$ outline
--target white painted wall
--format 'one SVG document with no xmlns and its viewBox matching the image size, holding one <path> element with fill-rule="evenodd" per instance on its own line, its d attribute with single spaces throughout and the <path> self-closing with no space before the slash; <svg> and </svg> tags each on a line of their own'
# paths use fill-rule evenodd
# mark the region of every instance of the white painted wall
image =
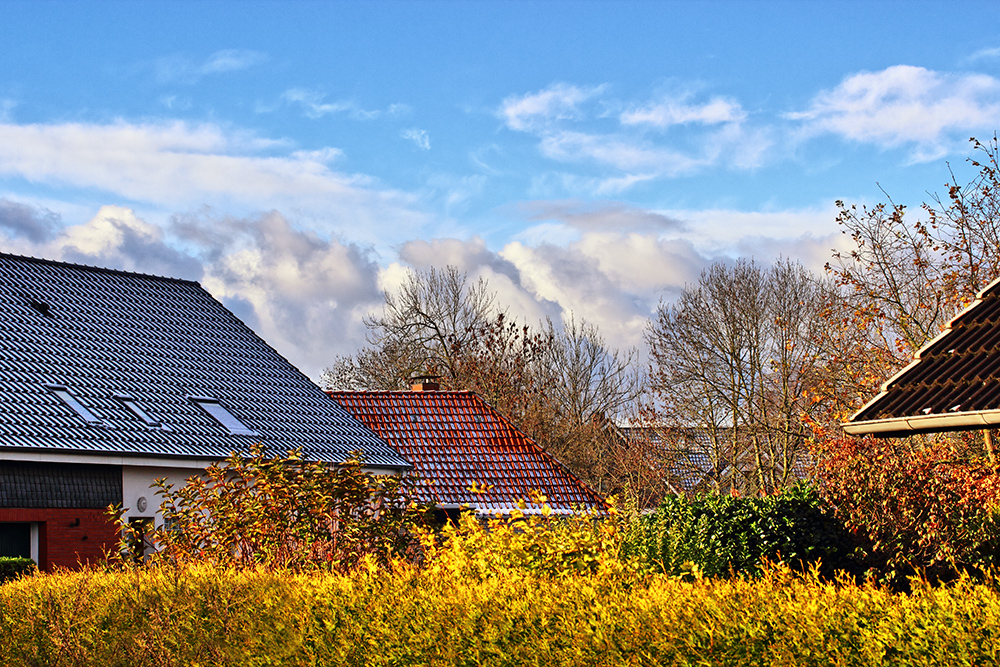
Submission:
<svg viewBox="0 0 1000 667">
<path fill-rule="evenodd" d="M 154 518 L 156 525 L 162 525 L 162 518 L 157 511 L 162 498 L 156 495 L 156 488 L 150 488 L 156 478 L 166 478 L 177 488 L 183 486 L 187 478 L 204 473 L 204 467 L 197 467 L 197 463 L 186 467 L 160 467 L 123 465 L 122 472 L 123 504 L 126 518 Z M 140 498 L 146 499 L 146 509 L 140 509 Z"/>
</svg>

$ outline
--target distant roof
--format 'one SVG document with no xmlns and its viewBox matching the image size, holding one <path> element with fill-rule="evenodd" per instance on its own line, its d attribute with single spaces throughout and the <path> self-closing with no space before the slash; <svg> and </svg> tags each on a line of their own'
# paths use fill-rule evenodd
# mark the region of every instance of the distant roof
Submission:
<svg viewBox="0 0 1000 667">
<path fill-rule="evenodd" d="M 879 394 L 856 413 L 842 428 L 851 435 L 901 436 L 919 433 L 991 428 L 1000 423 L 1000 279 L 992 283 L 980 292 L 973 304 L 951 320 L 943 332 L 916 352 L 911 363 L 884 383 Z"/>
<path fill-rule="evenodd" d="M 479 513 L 505 513 L 516 507 L 519 500 L 529 500 L 533 490 L 543 493 L 554 511 L 604 506 L 604 500 L 472 391 L 380 391 L 362 392 L 336 391 L 329 394 L 363 423 L 381 435 L 413 464 L 415 473 L 426 481 L 419 489 L 423 499 L 443 507 L 474 506 Z M 481 489 L 479 493 L 470 492 L 470 487 Z"/>
<path fill-rule="evenodd" d="M 307 457 L 341 463 L 353 449 L 364 452 L 364 461 L 372 466 L 411 467 L 392 448 L 331 401 L 321 390 L 195 282 L 0 254 L 0 434 L 0 458 L 4 450 L 101 453 L 128 456 L 220 459 L 260 441 L 273 454 L 300 447 Z"/>
</svg>

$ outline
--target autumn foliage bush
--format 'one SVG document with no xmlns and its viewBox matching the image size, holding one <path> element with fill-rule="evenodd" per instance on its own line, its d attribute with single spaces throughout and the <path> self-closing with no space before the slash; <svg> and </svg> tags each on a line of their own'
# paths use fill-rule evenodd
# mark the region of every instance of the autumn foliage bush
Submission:
<svg viewBox="0 0 1000 667">
<path fill-rule="evenodd" d="M 268 457 L 257 447 L 246 457 L 236 454 L 177 487 L 162 479 L 156 481 L 163 524 L 137 534 L 136 526 L 122 522 L 124 536 L 122 550 L 127 562 L 145 541 L 146 558 L 173 564 L 211 563 L 224 567 L 247 568 L 333 569 L 350 570 L 366 557 L 386 565 L 391 559 L 419 557 L 420 544 L 415 528 L 429 520 L 431 507 L 416 501 L 412 477 L 367 474 L 359 455 L 337 466 L 305 459 L 296 451 L 285 457 Z"/>
<path fill-rule="evenodd" d="M 904 585 L 908 576 L 919 573 L 933 580 L 953 578 L 963 569 L 981 571 L 1000 563 L 1000 477 L 995 469 L 984 461 L 968 457 L 947 441 L 916 447 L 901 439 L 835 438 L 818 443 L 816 452 L 824 496 L 835 510 L 835 514 L 858 539 L 868 572 L 897 586 Z"/>
</svg>

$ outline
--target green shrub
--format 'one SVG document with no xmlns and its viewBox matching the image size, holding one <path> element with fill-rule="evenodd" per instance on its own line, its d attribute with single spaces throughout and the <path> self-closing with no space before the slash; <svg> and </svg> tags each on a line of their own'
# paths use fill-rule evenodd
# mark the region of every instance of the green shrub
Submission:
<svg viewBox="0 0 1000 667">
<path fill-rule="evenodd" d="M 677 495 L 667 497 L 658 509 L 635 519 L 626 542 L 625 553 L 637 557 L 648 567 L 677 576 L 696 570 L 708 576 L 724 576 L 733 573 L 758 573 L 763 559 L 801 569 L 819 563 L 823 573 L 829 576 L 836 570 L 853 567 L 851 536 L 823 505 L 815 487 L 801 483 L 773 496 L 751 497 L 711 494 L 693 498 Z"/>
<path fill-rule="evenodd" d="M 0 557 L 0 583 L 18 578 L 18 577 L 35 573 L 37 569 L 36 563 L 31 558 L 17 557 Z"/>
</svg>

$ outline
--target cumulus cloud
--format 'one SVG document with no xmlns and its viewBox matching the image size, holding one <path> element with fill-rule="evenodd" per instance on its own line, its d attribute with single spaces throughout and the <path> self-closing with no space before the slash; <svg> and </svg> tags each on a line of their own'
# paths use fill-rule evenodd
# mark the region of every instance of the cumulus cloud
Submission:
<svg viewBox="0 0 1000 667">
<path fill-rule="evenodd" d="M 249 211 L 281 207 L 320 214 L 332 226 L 371 232 L 371 239 L 388 229 L 411 232 L 426 221 L 423 215 L 414 211 L 416 197 L 381 187 L 370 177 L 334 171 L 328 164 L 341 156 L 335 147 L 309 151 L 288 150 L 287 143 L 208 123 L 196 124 L 177 122 L 139 124 L 120 122 L 105 125 L 78 123 L 20 125 L 0 122 L 0 174 L 54 186 L 95 188 L 126 199 L 154 204 L 172 211 L 209 204 Z"/>
<path fill-rule="evenodd" d="M 585 231 L 573 242 L 563 245 L 517 241 L 509 243 L 498 252 L 489 249 L 481 239 L 440 239 L 408 242 L 400 249 L 399 260 L 383 271 L 380 281 L 384 289 L 392 290 L 403 281 L 408 267 L 425 270 L 431 267 L 455 266 L 474 280 L 483 276 L 514 316 L 531 323 L 550 318 L 559 323 L 570 316 L 596 324 L 612 346 L 623 348 L 640 346 L 645 323 L 661 298 L 671 299 L 710 262 L 687 241 L 661 238 L 657 233 L 629 233 L 613 231 Z"/>
<path fill-rule="evenodd" d="M 267 57 L 265 53 L 244 49 L 225 49 L 213 53 L 200 62 L 185 55 L 173 55 L 157 59 L 153 64 L 157 80 L 161 83 L 170 83 L 193 84 L 206 76 L 244 70 L 266 61 Z"/>
<path fill-rule="evenodd" d="M 61 225 L 61 220 L 59 215 L 47 209 L 33 207 L 22 203 L 3 198 L 0 202 L 0 229 L 14 238 L 24 238 L 32 242 L 37 243 L 49 239 Z"/>
<path fill-rule="evenodd" d="M 351 354 L 364 343 L 363 317 L 381 302 L 377 281 L 378 267 L 368 252 L 356 245 L 322 237 L 312 232 L 297 229 L 280 213 L 274 211 L 248 218 L 203 214 L 174 217 L 171 231 L 188 245 L 203 264 L 205 273 L 202 283 L 208 291 L 234 309 L 266 340 L 313 378 L 338 355 Z"/>
<path fill-rule="evenodd" d="M 117 206 L 102 206 L 88 222 L 67 226 L 58 215 L 49 211 L 14 202 L 5 202 L 3 210 L 14 214 L 9 216 L 0 215 L 0 244 L 9 252 L 139 272 L 198 280 L 203 275 L 200 262 L 173 247 L 161 228 L 142 220 L 130 209 Z"/>
<path fill-rule="evenodd" d="M 948 152 L 958 138 L 966 139 L 970 133 L 994 128 L 1000 111 L 1000 80 L 987 75 L 942 73 L 915 66 L 899 65 L 875 72 L 861 72 L 848 77 L 835 88 L 818 93 L 807 110 L 786 114 L 789 119 L 800 121 L 806 136 L 829 133 L 857 142 L 872 143 L 882 148 L 911 147 L 913 161 L 926 161 L 938 158 Z"/>
<path fill-rule="evenodd" d="M 430 141 L 428 132 L 425 130 L 413 128 L 405 130 L 401 133 L 401 137 L 413 142 L 417 147 L 423 150 L 430 150 Z"/>
</svg>

